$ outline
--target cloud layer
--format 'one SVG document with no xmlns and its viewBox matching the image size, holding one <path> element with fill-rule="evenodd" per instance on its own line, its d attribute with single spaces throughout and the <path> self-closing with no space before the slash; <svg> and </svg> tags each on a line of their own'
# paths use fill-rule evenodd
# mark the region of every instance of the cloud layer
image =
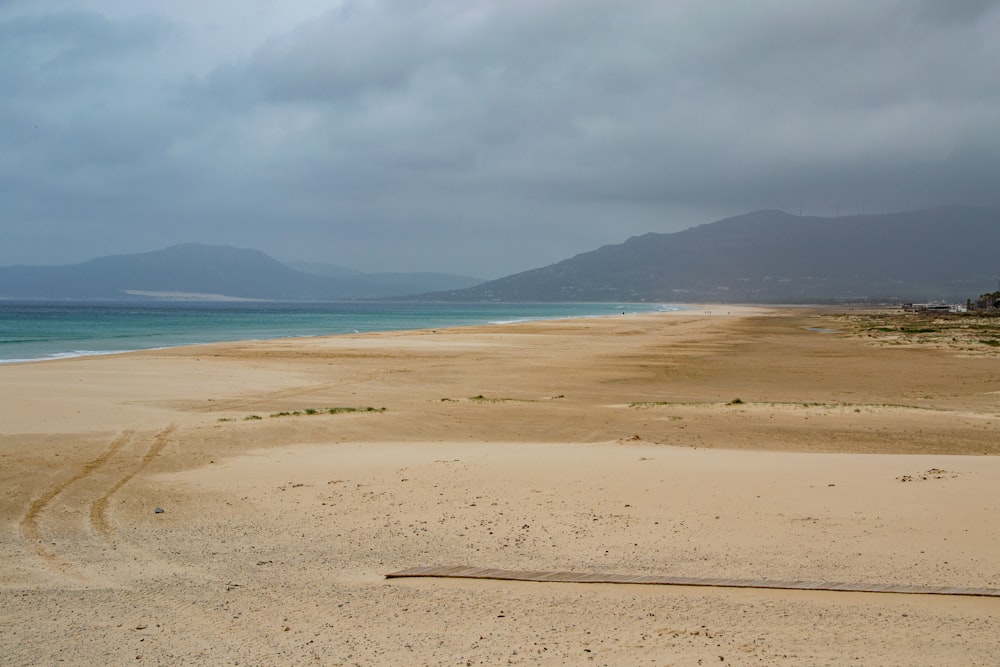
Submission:
<svg viewBox="0 0 1000 667">
<path fill-rule="evenodd" d="M 142 13 L 123 0 L 0 2 L 0 233 L 0 263 L 58 263 L 191 241 L 258 247 L 282 258 L 333 262 L 370 270 L 441 270 L 490 278 L 548 263 L 646 231 L 670 231 L 763 207 L 826 214 L 898 210 L 954 203 L 1000 205 L 1000 41 L 998 2 L 910 0 L 835 3 L 558 0 L 405 0 L 271 3 L 255 0 L 227 10 L 179 0 L 158 14 Z"/>
</svg>

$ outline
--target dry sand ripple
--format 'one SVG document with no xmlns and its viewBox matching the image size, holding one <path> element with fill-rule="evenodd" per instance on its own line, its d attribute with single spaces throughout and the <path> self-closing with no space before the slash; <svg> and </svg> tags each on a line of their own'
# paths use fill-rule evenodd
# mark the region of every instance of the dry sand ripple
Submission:
<svg viewBox="0 0 1000 667">
<path fill-rule="evenodd" d="M 883 582 L 928 586 L 1000 588 L 1000 365 L 1000 356 L 970 356 L 947 345 L 875 345 L 849 328 L 858 318 L 801 309 L 725 309 L 731 316 L 670 314 L 210 346 L 0 367 L 0 653 L 4 664 L 532 664 L 991 665 L 1000 663 L 1000 600 L 812 591 L 663 588 L 628 585 L 443 580 L 385 580 L 384 574 L 426 564 L 480 564 L 511 570 L 602 572 L 728 579 Z"/>
</svg>

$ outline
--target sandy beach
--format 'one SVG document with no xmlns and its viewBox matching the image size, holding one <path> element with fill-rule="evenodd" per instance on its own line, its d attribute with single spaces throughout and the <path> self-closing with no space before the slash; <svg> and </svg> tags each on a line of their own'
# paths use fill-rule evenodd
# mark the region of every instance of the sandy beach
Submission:
<svg viewBox="0 0 1000 667">
<path fill-rule="evenodd" d="M 864 331 L 855 320 L 834 310 L 708 306 L 684 312 L 304 339 L 244 342 L 0 366 L 0 664 L 425 665 L 572 664 L 619 665 L 1000 665 L 1000 597 L 434 579 L 385 579 L 386 574 L 416 566 L 463 565 L 505 569 L 967 587 L 1000 590 L 1000 353 L 944 340 L 923 344 Z"/>
</svg>

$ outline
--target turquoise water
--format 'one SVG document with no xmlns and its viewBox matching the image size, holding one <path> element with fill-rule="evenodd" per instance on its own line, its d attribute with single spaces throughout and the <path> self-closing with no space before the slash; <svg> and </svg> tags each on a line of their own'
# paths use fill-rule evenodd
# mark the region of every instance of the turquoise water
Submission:
<svg viewBox="0 0 1000 667">
<path fill-rule="evenodd" d="M 221 302 L 30 302 L 0 301 L 0 363 L 73 357 L 214 342 L 432 328 L 576 317 L 587 317 L 681 309 L 676 306 L 653 304 L 590 304 L 568 303 L 538 304 L 481 304 L 355 302 L 329 303 Z"/>
</svg>

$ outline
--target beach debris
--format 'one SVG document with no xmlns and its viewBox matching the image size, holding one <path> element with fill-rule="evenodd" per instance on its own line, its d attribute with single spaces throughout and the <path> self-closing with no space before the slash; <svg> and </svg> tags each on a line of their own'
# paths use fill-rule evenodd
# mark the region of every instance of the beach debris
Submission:
<svg viewBox="0 0 1000 667">
<path fill-rule="evenodd" d="M 925 481 L 933 479 L 939 479 L 954 478 L 959 477 L 957 473 L 952 472 L 936 468 L 932 468 L 924 472 L 914 475 L 902 475 L 896 478 L 899 482 Z"/>
</svg>

